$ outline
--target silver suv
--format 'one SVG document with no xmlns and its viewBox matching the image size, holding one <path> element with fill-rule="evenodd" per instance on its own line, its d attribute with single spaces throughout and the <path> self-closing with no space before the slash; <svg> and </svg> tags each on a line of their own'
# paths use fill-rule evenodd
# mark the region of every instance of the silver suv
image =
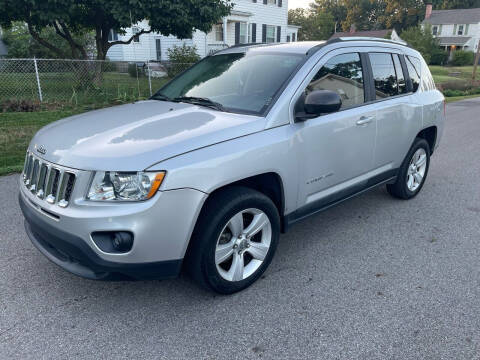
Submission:
<svg viewBox="0 0 480 360">
<path fill-rule="evenodd" d="M 431 155 L 438 145 L 445 123 L 444 98 L 436 88 L 428 67 L 418 52 L 402 44 L 379 39 L 350 38 L 324 42 L 303 42 L 267 45 L 244 45 L 226 49 L 204 59 L 172 80 L 148 100 L 77 115 L 46 126 L 35 135 L 28 149 L 25 168 L 20 181 L 20 204 L 26 219 L 26 232 L 36 247 L 53 262 L 74 274 L 91 279 L 131 278 L 135 279 L 175 277 L 184 268 L 199 283 L 220 293 L 231 293 L 244 289 L 259 278 L 272 260 L 281 232 L 286 232 L 297 221 L 374 187 L 385 183 L 390 194 L 401 199 L 411 199 L 419 193 L 427 176 Z"/>
</svg>

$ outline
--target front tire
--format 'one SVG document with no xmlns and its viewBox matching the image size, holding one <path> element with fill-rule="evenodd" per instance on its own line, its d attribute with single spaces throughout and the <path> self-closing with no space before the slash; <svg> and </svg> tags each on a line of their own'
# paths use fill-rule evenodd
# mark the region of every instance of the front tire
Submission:
<svg viewBox="0 0 480 360">
<path fill-rule="evenodd" d="M 428 142 L 424 139 L 420 138 L 416 138 L 399 171 L 397 179 L 394 184 L 388 184 L 387 187 L 388 192 L 394 197 L 406 200 L 413 198 L 421 191 L 427 177 L 430 163 L 430 148 Z"/>
<path fill-rule="evenodd" d="M 240 187 L 230 187 L 215 194 L 208 200 L 200 215 L 191 240 L 191 244 L 186 259 L 188 273 L 201 285 L 223 294 L 230 294 L 243 290 L 255 282 L 263 273 L 269 265 L 274 255 L 278 243 L 280 232 L 280 220 L 278 211 L 272 200 L 263 194 L 248 188 Z"/>
</svg>

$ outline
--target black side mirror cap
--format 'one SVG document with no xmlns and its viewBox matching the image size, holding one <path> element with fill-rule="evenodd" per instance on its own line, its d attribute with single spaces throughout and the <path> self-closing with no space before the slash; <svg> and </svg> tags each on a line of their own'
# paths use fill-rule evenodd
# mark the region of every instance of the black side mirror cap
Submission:
<svg viewBox="0 0 480 360">
<path fill-rule="evenodd" d="M 304 97 L 299 100 L 303 102 L 303 107 L 304 111 L 300 110 L 301 106 L 298 106 L 298 110 L 295 115 L 298 121 L 303 121 L 320 116 L 320 115 L 325 114 L 336 112 L 341 108 L 342 104 L 342 100 L 339 94 L 335 92 L 327 90 L 314 90 Z"/>
</svg>

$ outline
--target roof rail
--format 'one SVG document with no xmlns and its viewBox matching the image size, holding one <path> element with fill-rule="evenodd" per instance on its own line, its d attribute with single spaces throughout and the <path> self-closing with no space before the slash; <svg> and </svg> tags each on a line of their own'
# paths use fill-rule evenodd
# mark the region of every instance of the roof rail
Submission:
<svg viewBox="0 0 480 360">
<path fill-rule="evenodd" d="M 225 47 L 226 48 L 220 49 L 215 51 L 208 55 L 215 55 L 227 50 L 236 48 L 245 47 L 253 47 L 263 45 L 276 45 L 273 43 L 268 44 L 263 42 L 261 43 L 241 43 Z"/>
<path fill-rule="evenodd" d="M 263 42 L 259 43 L 241 43 L 230 46 L 224 49 L 236 48 L 241 47 L 251 47 L 257 45 L 267 45 L 267 43 L 266 42 Z M 276 43 L 271 43 L 274 44 Z"/>
<path fill-rule="evenodd" d="M 357 41 L 370 41 L 387 43 L 405 46 L 410 46 L 404 41 L 399 41 L 388 39 L 383 38 L 367 37 L 338 37 L 340 38 L 335 38 L 327 41 L 327 44 L 331 44 L 340 42 Z"/>
</svg>

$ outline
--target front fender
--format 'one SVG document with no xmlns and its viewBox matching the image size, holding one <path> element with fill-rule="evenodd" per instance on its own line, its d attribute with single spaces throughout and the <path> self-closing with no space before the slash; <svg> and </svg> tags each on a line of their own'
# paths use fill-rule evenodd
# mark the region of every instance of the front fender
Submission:
<svg viewBox="0 0 480 360">
<path fill-rule="evenodd" d="M 285 194 L 285 214 L 295 210 L 297 201 L 298 183 L 298 165 L 300 161 L 291 141 L 294 134 L 290 125 L 286 125 L 246 136 L 223 142 L 187 153 L 156 164 L 147 170 L 152 171 L 167 170 L 167 175 L 162 186 L 162 190 L 169 190 L 183 188 L 192 188 L 206 193 L 210 193 L 223 186 L 257 175 L 267 173 L 275 173 L 280 176 Z"/>
</svg>

